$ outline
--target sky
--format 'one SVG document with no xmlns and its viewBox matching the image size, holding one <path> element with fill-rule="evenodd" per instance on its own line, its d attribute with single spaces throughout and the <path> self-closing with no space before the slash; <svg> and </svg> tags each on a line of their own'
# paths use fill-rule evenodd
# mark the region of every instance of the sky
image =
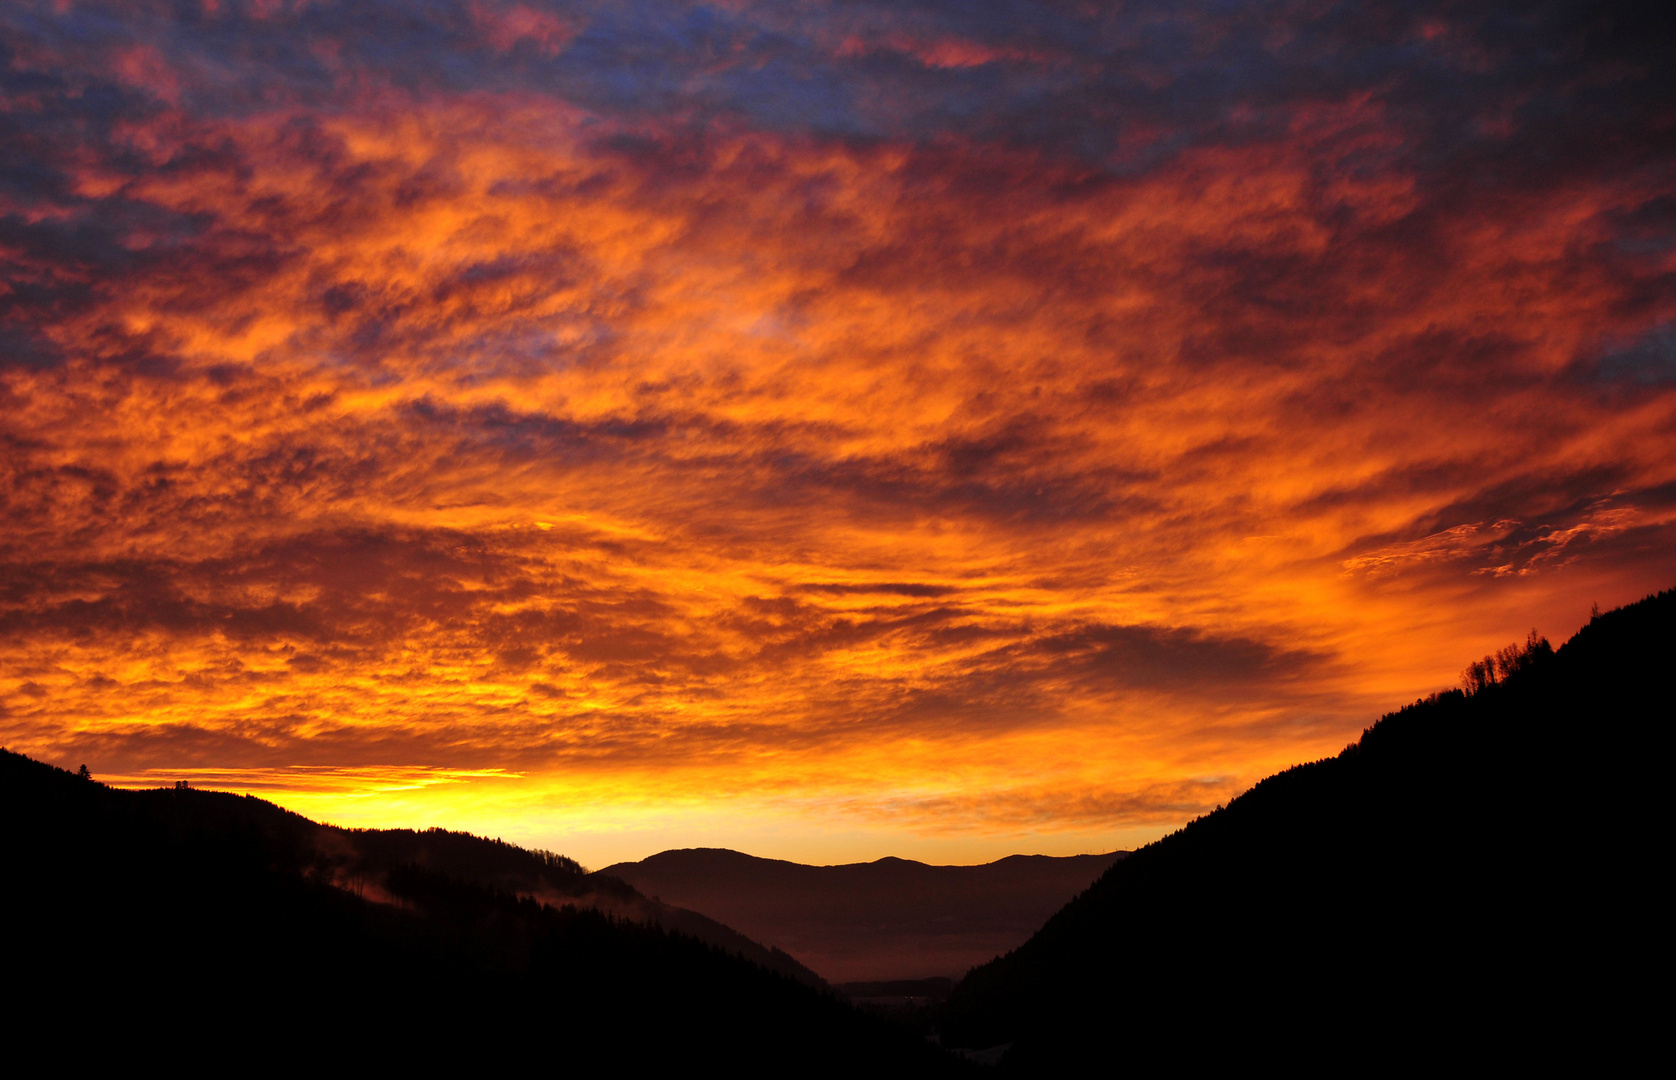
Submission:
<svg viewBox="0 0 1676 1080">
<path fill-rule="evenodd" d="M 1216 807 L 1278 768 L 1334 753 L 1387 710 L 1455 684 L 1468 662 L 1537 628 L 1557 643 L 1602 610 L 1676 584 L 1676 33 L 1667 6 L 1596 3 L 606 2 L 16 2 L 0 17 L 0 743 L 116 784 L 247 791 L 338 825 L 464 828 L 603 865 L 674 847 L 721 846 L 818 864 L 899 856 L 949 863 L 1134 847 Z"/>
</svg>

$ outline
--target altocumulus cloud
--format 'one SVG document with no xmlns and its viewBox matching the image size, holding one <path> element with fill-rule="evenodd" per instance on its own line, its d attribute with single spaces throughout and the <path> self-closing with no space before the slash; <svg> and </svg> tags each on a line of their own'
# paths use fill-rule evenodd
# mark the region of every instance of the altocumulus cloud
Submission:
<svg viewBox="0 0 1676 1080">
<path fill-rule="evenodd" d="M 350 808 L 356 776 L 445 816 L 484 784 L 524 792 L 496 827 L 561 829 L 567 807 L 753 805 L 907 838 L 930 819 L 938 836 L 1160 827 L 1212 805 L 1268 769 L 1339 746 L 1379 709 L 1449 682 L 1466 656 L 1670 583 L 1676 504 L 1671 326 L 1676 324 L 1676 33 L 1655 5 L 1256 5 L 481 3 L 10 4 L 0 16 L 0 505 L 0 726 L 10 747 L 135 777 L 170 768 L 281 792 L 293 766 L 348 771 L 296 792 Z"/>
</svg>

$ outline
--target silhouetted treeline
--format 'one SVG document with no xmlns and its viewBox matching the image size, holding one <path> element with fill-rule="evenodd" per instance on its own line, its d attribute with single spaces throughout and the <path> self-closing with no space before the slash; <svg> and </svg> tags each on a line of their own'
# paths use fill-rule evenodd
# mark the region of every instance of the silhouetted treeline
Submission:
<svg viewBox="0 0 1676 1080">
<path fill-rule="evenodd" d="M 1505 680 L 1527 669 L 1547 662 L 1553 654 L 1552 645 L 1533 628 L 1523 645 L 1516 643 L 1505 647 L 1468 666 L 1463 672 L 1461 681 L 1468 694 L 1474 694 Z"/>
<path fill-rule="evenodd" d="M 945 1046 L 1011 1046 L 1003 1068 L 1036 1076 L 1281 1065 L 1355 1074 L 1384 1066 L 1505 1068 L 1520 1060 L 1600 1065 L 1651 1041 L 1653 996 L 1640 989 L 1663 956 L 1663 911 L 1653 916 L 1666 730 L 1673 716 L 1670 682 L 1676 647 L 1676 592 L 1666 592 L 1594 619 L 1557 652 L 1536 635 L 1467 671 L 1470 692 L 1440 693 L 1384 717 L 1337 757 L 1285 770 L 1213 813 L 1119 862 L 1021 948 L 968 974 L 939 1013 Z"/>
<path fill-rule="evenodd" d="M 0 822 L 4 823 L 6 974 L 21 1002 L 8 1017 L 14 1037 L 79 1061 L 151 1061 L 197 1068 L 500 1067 L 531 1064 L 555 1072 L 602 1062 L 618 1068 L 697 1066 L 828 1075 L 935 1075 L 963 1063 L 836 998 L 688 936 L 566 905 L 561 896 L 629 886 L 584 876 L 571 860 L 441 830 L 364 832 L 327 829 L 256 798 L 189 790 L 121 791 L 0 750 Z"/>
</svg>

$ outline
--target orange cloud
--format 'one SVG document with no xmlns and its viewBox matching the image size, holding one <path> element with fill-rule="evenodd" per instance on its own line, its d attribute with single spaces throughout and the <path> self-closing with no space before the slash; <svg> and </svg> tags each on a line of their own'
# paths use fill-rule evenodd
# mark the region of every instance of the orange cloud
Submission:
<svg viewBox="0 0 1676 1080">
<path fill-rule="evenodd" d="M 149 45 L 141 92 L 88 143 L 24 110 L 43 182 L 4 197 L 10 363 L 0 369 L 5 454 L 0 716 L 8 746 L 142 784 L 174 777 L 258 792 L 341 823 L 467 826 L 610 862 L 638 843 L 726 843 L 800 857 L 897 853 L 961 858 L 1132 843 L 1206 809 L 1277 766 L 1338 749 L 1383 709 L 1450 683 L 1464 660 L 1538 626 L 1558 637 L 1588 611 L 1668 584 L 1676 474 L 1668 335 L 1673 248 L 1659 244 L 1667 171 L 1574 168 L 1538 184 L 1430 164 L 1397 96 L 1366 85 L 1246 109 L 1239 136 L 1187 139 L 1162 119 L 1146 126 L 1142 164 L 957 130 L 873 137 L 591 105 L 478 73 L 473 84 L 404 86 L 341 39 L 326 70 L 338 91 L 324 104 L 277 75 L 239 109 L 193 104 L 208 71 L 179 46 Z M 599 56 L 606 16 L 472 5 L 458 24 L 519 64 Z M 908 26 L 929 67 L 979 68 L 1004 54 Z M 752 69 L 715 37 L 703 72 Z"/>
</svg>

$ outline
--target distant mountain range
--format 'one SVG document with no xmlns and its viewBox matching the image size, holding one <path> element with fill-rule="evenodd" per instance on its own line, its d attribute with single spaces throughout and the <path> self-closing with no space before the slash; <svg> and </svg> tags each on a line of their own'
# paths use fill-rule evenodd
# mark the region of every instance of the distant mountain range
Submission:
<svg viewBox="0 0 1676 1080">
<path fill-rule="evenodd" d="M 1468 667 L 1462 689 L 1433 695 L 1382 718 L 1339 755 L 1273 775 L 1227 805 L 1117 863 L 1021 947 L 967 975 L 937 1015 L 945 1045 L 1000 1049 L 1006 1072 L 1039 1076 L 1248 1068 L 1255 1062 L 1335 1075 L 1436 1070 L 1627 1072 L 1639 1055 L 1664 1053 L 1662 993 L 1644 986 L 1664 985 L 1669 885 L 1659 885 L 1668 836 L 1665 800 L 1676 634 L 1676 590 L 1596 617 L 1557 651 L 1536 635 Z"/>
<path fill-rule="evenodd" d="M 813 866 L 756 857 L 725 849 L 683 849 L 663 852 L 638 862 L 613 864 L 597 872 L 595 878 L 616 878 L 663 902 L 703 913 L 761 942 L 783 949 L 833 983 L 953 977 L 1022 944 L 1049 917 L 1126 853 L 1057 857 L 1017 855 L 978 866 L 937 866 L 896 858 L 834 866 Z"/>
</svg>

